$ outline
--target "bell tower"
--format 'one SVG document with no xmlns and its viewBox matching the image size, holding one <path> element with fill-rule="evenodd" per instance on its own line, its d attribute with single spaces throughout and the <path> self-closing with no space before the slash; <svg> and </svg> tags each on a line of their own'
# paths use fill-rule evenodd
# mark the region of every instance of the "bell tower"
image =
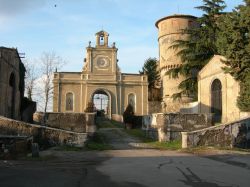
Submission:
<svg viewBox="0 0 250 187">
<path fill-rule="evenodd" d="M 97 33 L 96 34 L 96 47 L 108 47 L 108 40 L 109 34 L 106 32 L 102 30 L 103 31 L 101 31 Z"/>
<path fill-rule="evenodd" d="M 115 45 L 115 41 L 110 47 L 108 41 L 109 34 L 102 30 L 95 34 L 96 38 L 96 43 L 95 47 L 91 47 L 91 42 L 89 42 L 89 46 L 86 48 L 87 52 L 86 57 L 84 62 L 85 62 L 84 66 L 83 71 L 90 73 L 88 74 L 101 75 L 112 75 L 116 76 L 116 75 L 119 70 L 118 66 L 117 65 L 117 50 L 118 50 Z"/>
</svg>

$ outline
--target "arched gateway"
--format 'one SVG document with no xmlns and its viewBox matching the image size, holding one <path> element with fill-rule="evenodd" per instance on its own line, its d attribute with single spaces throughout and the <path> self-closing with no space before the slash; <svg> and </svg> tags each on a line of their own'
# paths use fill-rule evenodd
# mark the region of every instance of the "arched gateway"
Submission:
<svg viewBox="0 0 250 187">
<path fill-rule="evenodd" d="M 91 41 L 86 49 L 86 57 L 84 60 L 84 64 L 82 72 L 55 72 L 53 81 L 54 85 L 53 110 L 55 112 L 84 112 L 89 102 L 93 102 L 97 111 L 102 111 L 107 117 L 119 120 L 121 117 L 129 102 L 133 102 L 136 115 L 146 115 L 148 112 L 148 91 L 147 86 L 148 84 L 146 75 L 121 73 L 117 63 L 117 49 L 114 42 L 111 47 L 108 44 L 108 39 L 109 35 L 106 31 L 101 31 L 96 34 L 96 46 L 92 48 Z M 66 111 L 66 97 L 67 93 L 72 93 L 72 101 L 73 111 Z"/>
<path fill-rule="evenodd" d="M 103 115 L 110 118 L 111 116 L 111 96 L 109 92 L 103 89 L 97 89 L 92 95 L 92 101 L 94 104 L 95 110 L 96 110 L 98 115 L 102 116 Z"/>
</svg>

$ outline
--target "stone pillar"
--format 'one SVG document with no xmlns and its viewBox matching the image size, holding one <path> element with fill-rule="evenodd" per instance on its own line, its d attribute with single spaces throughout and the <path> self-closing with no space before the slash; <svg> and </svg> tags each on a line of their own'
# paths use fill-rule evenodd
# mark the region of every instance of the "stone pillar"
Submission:
<svg viewBox="0 0 250 187">
<path fill-rule="evenodd" d="M 167 128 L 162 127 L 158 127 L 158 141 L 161 142 L 166 142 L 170 141 L 170 129 L 167 129 L 167 132 L 166 129 Z"/>
<path fill-rule="evenodd" d="M 181 132 L 182 138 L 182 148 L 188 148 L 188 133 L 186 132 Z"/>
<path fill-rule="evenodd" d="M 32 143 L 32 157 L 39 157 L 39 147 L 38 143 Z"/>
<path fill-rule="evenodd" d="M 96 132 L 95 116 L 95 113 L 86 113 L 86 133 L 91 136 Z"/>
</svg>

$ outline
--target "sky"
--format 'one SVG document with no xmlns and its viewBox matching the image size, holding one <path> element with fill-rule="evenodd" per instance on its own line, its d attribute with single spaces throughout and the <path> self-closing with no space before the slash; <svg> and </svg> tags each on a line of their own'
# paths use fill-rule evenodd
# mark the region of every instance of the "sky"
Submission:
<svg viewBox="0 0 250 187">
<path fill-rule="evenodd" d="M 158 44 L 157 39 L 158 31 L 155 26 L 155 22 L 163 17 L 175 14 L 187 14 L 199 16 L 203 13 L 193 7 L 202 5 L 202 0 L 0 0 L 0 46 L 17 48 L 20 53 L 25 53 L 25 59 L 31 63 L 36 63 L 43 52 L 49 52 L 54 51 L 68 63 L 62 67 L 61 71 L 81 71 L 83 64 L 83 60 L 85 57 L 85 51 L 89 41 L 92 41 L 92 46 L 95 45 L 95 33 L 103 29 L 109 33 L 109 38 L 110 46 L 114 41 L 118 50 L 118 64 L 123 73 L 138 73 L 147 58 L 152 57 L 158 58 Z M 242 0 L 226 0 L 227 7 L 225 11 L 230 11 L 237 5 L 242 4 Z"/>
</svg>

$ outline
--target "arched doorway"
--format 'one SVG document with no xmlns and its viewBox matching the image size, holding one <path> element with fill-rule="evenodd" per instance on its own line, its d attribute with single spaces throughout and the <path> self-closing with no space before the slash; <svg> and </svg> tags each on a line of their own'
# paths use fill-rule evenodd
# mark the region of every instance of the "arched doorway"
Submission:
<svg viewBox="0 0 250 187">
<path fill-rule="evenodd" d="M 14 118 L 15 117 L 14 113 L 15 115 L 15 96 L 16 88 L 15 77 L 14 73 L 11 73 L 9 80 L 9 85 L 10 95 L 9 99 L 10 97 L 9 104 L 9 114 L 8 114 L 10 118 Z"/>
<path fill-rule="evenodd" d="M 214 122 L 221 122 L 222 114 L 222 88 L 221 81 L 217 79 L 215 79 L 212 84 L 211 89 L 211 113 L 214 113 Z"/>
<path fill-rule="evenodd" d="M 111 97 L 109 93 L 103 90 L 97 90 L 93 93 L 92 98 L 92 100 L 94 104 L 95 109 L 96 109 L 98 117 L 99 116 L 104 116 L 110 118 L 111 116 L 111 104 L 110 100 Z"/>
</svg>

